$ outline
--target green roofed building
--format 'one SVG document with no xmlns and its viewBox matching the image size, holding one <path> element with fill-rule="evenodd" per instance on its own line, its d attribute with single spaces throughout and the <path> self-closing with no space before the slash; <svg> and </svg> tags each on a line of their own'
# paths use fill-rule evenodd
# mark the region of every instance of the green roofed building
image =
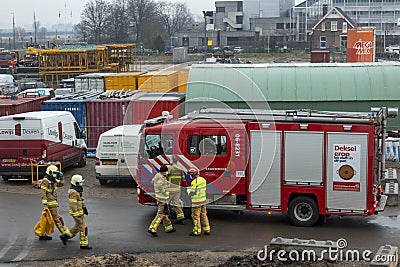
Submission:
<svg viewBox="0 0 400 267">
<path fill-rule="evenodd" d="M 390 107 L 400 107 L 400 63 L 351 63 L 325 64 L 300 63 L 298 64 L 264 64 L 254 65 L 250 64 L 234 65 L 202 64 L 192 66 L 188 80 L 186 102 L 186 113 L 204 107 L 223 107 L 265 109 L 309 109 L 335 111 L 346 111 L 369 112 L 371 107 L 383 106 Z M 394 128 L 400 128 L 400 118 L 389 119 L 389 127 Z"/>
</svg>

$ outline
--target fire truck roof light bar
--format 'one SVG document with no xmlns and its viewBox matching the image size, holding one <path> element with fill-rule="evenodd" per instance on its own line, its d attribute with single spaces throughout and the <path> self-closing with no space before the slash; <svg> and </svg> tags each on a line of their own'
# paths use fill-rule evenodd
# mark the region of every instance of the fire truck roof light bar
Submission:
<svg viewBox="0 0 400 267">
<path fill-rule="evenodd" d="M 173 118 L 173 116 L 167 111 L 163 111 L 161 116 L 154 118 L 143 121 L 146 126 L 150 126 L 165 122 Z"/>
</svg>

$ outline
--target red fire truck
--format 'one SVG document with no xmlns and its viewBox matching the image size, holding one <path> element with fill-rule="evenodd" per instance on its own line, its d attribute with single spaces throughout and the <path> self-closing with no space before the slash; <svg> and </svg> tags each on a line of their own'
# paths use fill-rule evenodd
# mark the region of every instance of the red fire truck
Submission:
<svg viewBox="0 0 400 267">
<path fill-rule="evenodd" d="M 0 68 L 9 68 L 13 69 L 17 66 L 18 62 L 18 53 L 17 51 L 1 50 L 0 51 Z"/>
<path fill-rule="evenodd" d="M 222 209 L 238 211 L 248 210 L 268 212 L 282 212 L 287 213 L 291 222 L 298 226 L 311 226 L 324 219 L 328 215 L 351 216 L 369 216 L 383 210 L 387 199 L 379 186 L 384 177 L 385 165 L 384 159 L 385 129 L 386 117 L 397 117 L 397 109 L 380 108 L 367 113 L 327 112 L 303 110 L 293 111 L 232 110 L 204 108 L 176 120 L 169 120 L 166 115 L 146 121 L 142 136 L 137 174 L 137 186 L 139 204 L 148 205 L 155 205 L 153 188 L 151 180 L 161 166 L 169 163 L 172 156 L 176 156 L 180 167 L 186 170 L 192 167 L 199 169 L 201 176 L 207 179 L 207 209 Z M 182 205 L 190 207 L 190 200 L 182 189 Z"/>
</svg>

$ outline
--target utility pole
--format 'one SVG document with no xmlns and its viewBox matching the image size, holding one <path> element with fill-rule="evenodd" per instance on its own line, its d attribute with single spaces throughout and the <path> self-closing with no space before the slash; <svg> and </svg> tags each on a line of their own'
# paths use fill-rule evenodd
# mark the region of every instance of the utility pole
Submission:
<svg viewBox="0 0 400 267">
<path fill-rule="evenodd" d="M 37 24 L 36 20 L 35 11 L 33 15 L 34 15 L 34 45 L 38 44 L 37 43 Z"/>
<path fill-rule="evenodd" d="M 207 55 L 206 51 L 207 45 L 207 17 L 212 17 L 214 13 L 212 12 L 214 11 L 202 11 L 204 16 L 204 24 L 205 22 L 204 29 L 204 61 L 206 61 Z"/>
<path fill-rule="evenodd" d="M 13 17 L 13 48 L 15 51 L 16 47 L 16 42 L 15 37 L 16 39 L 15 32 L 15 20 L 14 13 L 12 13 Z"/>
</svg>

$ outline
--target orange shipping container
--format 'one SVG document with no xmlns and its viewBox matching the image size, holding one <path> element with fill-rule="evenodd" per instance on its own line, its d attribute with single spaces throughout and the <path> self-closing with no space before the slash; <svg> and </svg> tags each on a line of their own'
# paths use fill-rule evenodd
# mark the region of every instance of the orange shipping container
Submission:
<svg viewBox="0 0 400 267">
<path fill-rule="evenodd" d="M 347 62 L 375 62 L 375 28 L 371 27 L 360 27 L 362 28 L 348 29 L 347 52 Z"/>
<path fill-rule="evenodd" d="M 186 89 L 189 75 L 190 69 L 191 68 L 180 68 L 178 71 L 178 92 L 186 92 Z"/>
<path fill-rule="evenodd" d="M 144 74 L 140 75 L 138 80 L 139 90 L 146 92 L 176 92 L 178 89 L 178 76 L 177 71 L 154 71 Z"/>
</svg>

